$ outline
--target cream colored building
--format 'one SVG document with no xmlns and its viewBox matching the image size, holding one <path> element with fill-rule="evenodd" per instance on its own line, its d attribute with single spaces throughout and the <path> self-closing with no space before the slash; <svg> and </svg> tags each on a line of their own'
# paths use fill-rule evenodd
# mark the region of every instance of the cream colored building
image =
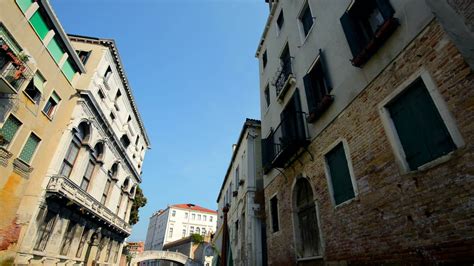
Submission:
<svg viewBox="0 0 474 266">
<path fill-rule="evenodd" d="M 167 209 L 158 211 L 150 218 L 145 245 L 145 250 L 162 250 L 163 246 L 168 243 L 176 241 L 186 237 L 192 234 L 197 234 L 206 235 L 214 233 L 216 231 L 217 219 L 217 212 L 194 204 L 189 203 L 187 204 L 177 204 L 169 206 Z"/>
<path fill-rule="evenodd" d="M 218 206 L 218 228 L 215 238 L 216 248 L 222 253 L 222 243 L 224 207 L 228 205 L 229 209 L 227 214 L 230 245 L 233 257 L 233 265 L 265 265 L 266 258 L 264 253 L 265 247 L 264 238 L 265 222 L 263 214 L 264 210 L 263 187 L 263 174 L 261 160 L 261 144 L 260 121 L 251 119 L 247 119 L 243 126 L 237 143 L 233 148 L 232 158 L 223 181 L 217 200 Z"/>
<path fill-rule="evenodd" d="M 28 236 L 28 224 L 36 218 L 32 210 L 36 205 L 44 190 L 42 185 L 48 173 L 51 159 L 59 146 L 59 140 L 63 134 L 76 104 L 71 98 L 76 94 L 75 87 L 81 74 L 86 70 L 71 45 L 64 31 L 47 1 L 18 0 L 0 1 L 0 149 L 0 264 L 11 264 L 20 245 Z"/>
</svg>

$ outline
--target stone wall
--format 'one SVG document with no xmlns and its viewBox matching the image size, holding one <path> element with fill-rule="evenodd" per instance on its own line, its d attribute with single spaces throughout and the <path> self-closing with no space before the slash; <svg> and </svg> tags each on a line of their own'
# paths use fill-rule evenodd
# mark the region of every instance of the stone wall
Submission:
<svg viewBox="0 0 474 266">
<path fill-rule="evenodd" d="M 289 166 L 265 188 L 265 198 L 269 199 L 278 192 L 280 231 L 272 234 L 271 227 L 267 227 L 268 257 L 269 265 L 293 265 L 296 261 L 291 200 L 292 196 L 291 185 L 297 175 L 307 176 L 312 184 L 319 207 L 325 261 L 355 264 L 367 262 L 412 262 L 417 263 L 461 260 L 474 261 L 474 180 L 474 75 L 438 22 L 434 20 L 402 52 L 321 134 L 314 139 L 308 148 L 314 159 L 306 152 L 296 161 Z M 446 103 L 466 144 L 454 152 L 450 160 L 427 169 L 405 174 L 397 162 L 383 126 L 378 106 L 391 92 L 422 67 L 431 75 Z M 324 168 L 323 151 L 339 138 L 347 139 L 357 185 L 359 193 L 353 201 L 336 208 L 332 204 Z M 267 224 L 271 224 L 271 216 L 267 208 Z"/>
</svg>

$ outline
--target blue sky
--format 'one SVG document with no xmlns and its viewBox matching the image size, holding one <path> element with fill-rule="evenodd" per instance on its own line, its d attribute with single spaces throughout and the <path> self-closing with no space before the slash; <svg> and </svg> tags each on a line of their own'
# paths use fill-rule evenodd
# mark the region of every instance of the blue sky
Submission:
<svg viewBox="0 0 474 266">
<path fill-rule="evenodd" d="M 246 117 L 259 119 L 259 100 L 258 61 L 254 56 L 268 13 L 268 7 L 263 0 L 77 0 L 73 1 L 50 0 L 66 32 L 74 34 L 115 39 L 137 103 L 152 143 L 152 149 L 147 153 L 143 169 L 143 180 L 142 187 L 149 202 L 140 212 L 140 222 L 134 226 L 130 241 L 145 240 L 148 220 L 153 212 L 170 204 L 190 202 L 213 209 L 217 208 L 216 199 L 231 156 L 231 147 L 236 140 Z"/>
</svg>

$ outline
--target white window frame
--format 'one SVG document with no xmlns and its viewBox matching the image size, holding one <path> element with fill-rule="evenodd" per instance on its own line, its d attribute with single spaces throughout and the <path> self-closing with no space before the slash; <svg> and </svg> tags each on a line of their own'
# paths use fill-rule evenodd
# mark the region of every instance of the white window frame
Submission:
<svg viewBox="0 0 474 266">
<path fill-rule="evenodd" d="M 343 138 L 339 138 L 326 148 L 323 152 L 324 162 L 324 166 L 325 174 L 328 184 L 329 191 L 332 204 L 336 208 L 348 204 L 358 198 L 359 190 L 358 192 L 357 183 L 353 168 L 352 159 L 351 159 L 349 146 L 347 140 Z M 350 177 L 354 193 L 354 198 L 348 199 L 347 201 L 337 204 L 336 203 L 334 197 L 334 192 L 330 170 L 326 157 L 327 154 L 333 150 L 338 144 L 342 143 L 343 145 L 344 152 L 346 159 Z"/>
<path fill-rule="evenodd" d="M 302 4 L 298 13 L 298 16 L 296 17 L 298 28 L 301 44 L 301 46 L 305 44 L 308 37 L 311 33 L 315 27 L 316 22 L 315 19 L 314 13 L 309 1 L 307 0 Z M 305 36 L 304 29 L 301 19 L 302 14 L 305 9 L 306 5 L 309 9 L 312 17 L 313 22 L 311 28 L 309 29 L 307 34 Z"/>
<path fill-rule="evenodd" d="M 435 106 L 443 121 L 457 149 L 462 148 L 465 144 L 460 132 L 456 125 L 455 120 L 448 108 L 447 104 L 438 89 L 435 82 L 429 72 L 425 68 L 421 68 L 413 74 L 388 95 L 387 97 L 378 104 L 378 108 L 382 123 L 398 164 L 402 173 L 415 172 L 433 167 L 450 159 L 454 151 L 431 161 L 421 166 L 419 166 L 417 170 L 411 170 L 406 159 L 405 153 L 387 106 L 392 102 L 413 83 L 416 79 L 421 78 L 429 94 L 433 101 Z"/>
</svg>

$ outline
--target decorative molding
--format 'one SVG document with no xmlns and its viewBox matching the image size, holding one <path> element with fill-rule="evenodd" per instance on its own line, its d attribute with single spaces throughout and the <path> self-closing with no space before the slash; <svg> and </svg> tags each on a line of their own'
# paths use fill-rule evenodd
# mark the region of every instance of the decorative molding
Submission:
<svg viewBox="0 0 474 266">
<path fill-rule="evenodd" d="M 32 172 L 34 168 L 29 165 L 18 158 L 15 158 L 13 162 L 13 171 L 21 176 L 25 178 L 28 178 L 30 173 Z"/>
<path fill-rule="evenodd" d="M 12 157 L 12 153 L 11 153 L 3 147 L 0 147 L 0 165 L 6 167 L 8 164 L 8 160 Z"/>
</svg>

